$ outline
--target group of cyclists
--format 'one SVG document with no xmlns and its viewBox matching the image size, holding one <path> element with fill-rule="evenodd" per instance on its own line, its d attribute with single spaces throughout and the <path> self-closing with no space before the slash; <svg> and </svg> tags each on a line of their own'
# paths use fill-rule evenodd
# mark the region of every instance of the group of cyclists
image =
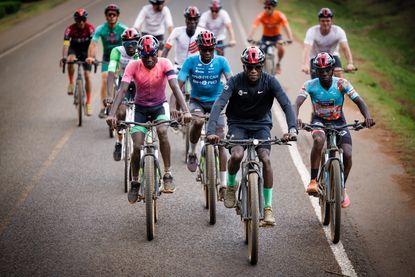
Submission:
<svg viewBox="0 0 415 277">
<path fill-rule="evenodd" d="M 94 61 L 97 43 L 100 37 L 104 51 L 103 55 L 100 117 L 105 118 L 104 106 L 112 102 L 106 122 L 117 130 L 117 122 L 125 119 L 126 101 L 134 101 L 135 107 L 134 122 L 144 122 L 174 118 L 185 124 L 191 124 L 190 135 L 190 150 L 186 167 L 192 172 L 196 171 L 198 160 L 196 149 L 204 121 L 191 115 L 210 113 L 206 136 L 209 143 L 219 143 L 225 136 L 225 127 L 231 139 L 271 139 L 272 119 L 271 109 L 275 98 L 285 114 L 288 129 L 282 136 L 282 141 L 296 141 L 301 121 L 298 117 L 300 107 L 309 96 L 313 105 L 312 124 L 334 123 L 341 125 L 345 123 L 343 108 L 345 94 L 357 105 L 365 119 L 366 126 L 371 127 L 374 123 L 366 104 L 350 83 L 342 77 L 342 67 L 338 50 L 339 46 L 345 53 L 347 64 L 346 70 L 354 70 L 353 60 L 344 30 L 332 23 L 333 13 L 329 8 L 322 8 L 318 14 L 319 24 L 310 28 L 304 41 L 303 63 L 302 70 L 312 78 L 304 83 L 293 106 L 276 77 L 263 71 L 266 50 L 256 46 L 250 46 L 244 49 L 241 55 L 243 71 L 233 75 L 229 61 L 223 56 L 223 45 L 229 33 L 229 46 L 234 46 L 236 42 L 231 19 L 219 0 L 211 0 L 208 12 L 201 14 L 197 7 L 191 5 L 184 10 L 185 25 L 174 28 L 171 14 L 164 0 L 149 0 L 149 4 L 144 6 L 138 15 L 133 28 L 129 28 L 118 21 L 120 10 L 116 4 L 108 5 L 104 10 L 106 22 L 95 29 L 87 20 L 88 12 L 84 9 L 78 9 L 74 14 L 75 23 L 68 27 L 65 33 L 62 61 L 78 59 L 88 62 L 84 65 L 87 97 L 87 114 L 91 115 L 91 85 L 89 72 Z M 284 54 L 284 44 L 279 43 L 282 39 L 281 28 L 286 32 L 288 44 L 292 42 L 293 38 L 286 16 L 277 9 L 278 0 L 264 0 L 264 10 L 256 18 L 248 35 L 250 41 L 257 27 L 262 23 L 263 33 L 261 41 L 270 41 L 276 45 L 278 58 L 276 66 L 277 74 L 281 73 L 281 60 Z M 230 149 L 230 159 L 220 147 L 220 185 L 225 188 L 224 205 L 228 208 L 235 208 L 238 183 L 235 179 L 245 152 L 243 146 L 235 146 Z M 275 220 L 272 211 L 273 172 L 270 159 L 270 145 L 260 145 L 256 150 L 263 167 L 264 191 L 264 216 L 263 225 L 274 226 Z M 139 200 L 140 148 L 144 142 L 145 128 L 137 126 L 132 128 L 133 151 L 131 159 L 132 179 L 128 197 L 130 204 Z M 172 172 L 171 147 L 168 137 L 168 126 L 160 125 L 157 129 L 164 168 L 163 181 L 164 192 L 171 193 L 175 191 L 175 184 Z M 321 154 L 325 139 L 324 131 L 317 130 L 312 133 L 313 145 L 311 152 L 311 177 L 306 192 L 310 194 L 317 192 L 317 177 Z M 342 138 L 340 147 L 344 150 L 345 182 L 352 166 L 352 141 L 348 129 L 340 132 Z M 119 161 L 121 157 L 121 135 L 117 135 L 114 151 L 114 160 Z M 191 84 L 190 100 L 187 105 L 182 92 L 184 85 L 187 81 Z M 73 67 L 69 67 L 68 73 L 69 79 L 68 94 L 73 93 Z M 167 57 L 171 47 L 175 47 L 174 64 Z M 350 206 L 350 200 L 345 190 L 342 207 Z M 118 91 L 113 96 L 112 91 L 116 79 L 120 80 Z M 173 94 L 168 101 L 166 94 L 167 82 Z M 226 120 L 222 113 L 226 106 Z M 168 38 L 164 41 L 164 36 L 167 32 Z"/>
</svg>

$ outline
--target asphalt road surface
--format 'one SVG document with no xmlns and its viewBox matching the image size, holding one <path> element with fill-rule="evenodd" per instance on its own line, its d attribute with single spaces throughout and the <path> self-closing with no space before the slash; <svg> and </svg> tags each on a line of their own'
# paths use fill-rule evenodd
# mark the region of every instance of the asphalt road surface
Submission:
<svg viewBox="0 0 415 277">
<path fill-rule="evenodd" d="M 70 97 L 66 96 L 67 78 L 58 67 L 62 45 L 63 31 L 72 21 L 72 12 L 81 5 L 89 10 L 89 21 L 97 26 L 104 21 L 103 10 L 108 1 L 68 1 L 68 2 L 18 25 L 0 35 L 0 119 L 0 183 L 0 276 L 7 276 L 245 276 L 333 276 L 338 275 L 357 276 L 410 276 L 415 274 L 414 212 L 409 203 L 412 199 L 400 189 L 395 177 L 404 172 L 395 159 L 384 154 L 377 138 L 382 135 L 381 131 L 367 130 L 354 135 L 354 166 L 348 182 L 352 206 L 343 212 L 341 245 L 333 245 L 329 242 L 314 210 L 315 200 L 304 194 L 304 185 L 307 181 L 308 156 L 311 143 L 310 134 L 301 134 L 298 143 L 290 149 L 285 146 L 276 146 L 271 150 L 275 182 L 273 204 L 277 225 L 273 228 L 260 229 L 260 248 L 258 266 L 249 265 L 246 256 L 246 246 L 243 241 L 243 225 L 234 210 L 218 205 L 217 224 L 209 226 L 207 213 L 203 206 L 201 186 L 195 180 L 195 174 L 188 171 L 183 161 L 183 141 L 180 136 L 171 132 L 173 171 L 177 188 L 174 194 L 162 196 L 159 200 L 159 220 L 154 241 L 146 241 L 145 212 L 143 203 L 129 204 L 123 189 L 123 164 L 112 160 L 113 140 L 109 138 L 105 122 L 98 118 L 100 74 L 93 75 L 94 115 L 85 119 L 83 127 L 77 127 L 77 116 Z M 245 47 L 246 33 L 255 15 L 263 7 L 256 1 L 222 1 L 231 16 L 238 43 L 234 49 L 227 49 L 226 55 L 235 73 L 241 70 L 239 55 Z M 302 37 L 297 42 L 289 46 L 282 64 L 282 73 L 278 78 L 293 102 L 306 76 L 300 72 Z M 173 1 L 169 2 L 176 27 L 184 24 L 183 9 L 190 4 L 195 4 L 203 11 L 207 9 L 207 1 Z M 148 1 L 120 1 L 121 21 L 131 26 L 142 5 Z M 279 136 L 287 127 L 279 122 L 280 112 L 275 109 L 273 134 Z M 350 102 L 347 115 L 350 120 L 361 118 Z M 310 107 L 304 107 L 301 116 L 306 119 L 310 113 Z"/>
</svg>

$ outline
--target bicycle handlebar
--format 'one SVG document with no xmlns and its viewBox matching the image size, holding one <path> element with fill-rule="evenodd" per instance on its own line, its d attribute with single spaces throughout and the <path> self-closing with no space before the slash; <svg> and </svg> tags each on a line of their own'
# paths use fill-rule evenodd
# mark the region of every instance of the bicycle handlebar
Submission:
<svg viewBox="0 0 415 277">
<path fill-rule="evenodd" d="M 333 124 L 322 125 L 318 124 L 314 124 L 302 123 L 302 125 L 300 129 L 310 132 L 319 129 L 337 131 L 346 128 L 353 130 L 358 131 L 364 128 L 368 128 L 365 122 L 360 122 L 356 119 L 355 122 L 350 124 L 339 125 L 337 126 Z M 371 127 L 375 125 L 375 123 L 371 126 Z"/>
<path fill-rule="evenodd" d="M 220 142 L 214 145 L 222 146 L 226 148 L 231 148 L 234 146 L 250 146 L 271 145 L 276 145 L 274 144 L 283 145 L 287 145 L 292 146 L 288 142 L 284 142 L 280 139 L 276 137 L 273 139 L 236 139 L 238 140 L 230 139 L 226 139 L 220 140 Z"/>
<path fill-rule="evenodd" d="M 130 125 L 134 125 L 143 127 L 147 129 L 158 126 L 162 124 L 169 124 L 169 125 L 174 127 L 176 124 L 176 126 L 180 124 L 180 123 L 175 120 L 162 120 L 158 121 L 154 121 L 150 122 L 142 123 L 131 121 L 119 121 L 119 123 L 120 127 L 125 128 L 126 128 Z"/>
<path fill-rule="evenodd" d="M 258 46 L 263 45 L 267 46 L 274 45 L 274 46 L 279 45 L 283 45 L 290 44 L 293 42 L 290 40 L 280 40 L 275 42 L 269 41 L 260 41 L 252 40 L 248 40 L 247 39 L 248 43 Z"/>
<path fill-rule="evenodd" d="M 84 61 L 80 61 L 75 59 L 74 61 L 68 61 L 62 60 L 63 64 L 62 69 L 62 73 L 65 73 L 66 64 L 75 64 L 82 65 L 87 63 Z M 94 68 L 94 73 L 98 72 L 97 71 L 97 68 L 98 64 L 103 63 L 107 63 L 109 62 L 99 61 L 95 61 L 93 62 Z"/>
</svg>

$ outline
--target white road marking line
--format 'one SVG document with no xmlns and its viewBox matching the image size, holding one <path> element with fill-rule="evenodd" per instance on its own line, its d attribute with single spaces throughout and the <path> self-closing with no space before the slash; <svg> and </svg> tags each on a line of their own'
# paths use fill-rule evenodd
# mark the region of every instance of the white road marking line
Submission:
<svg viewBox="0 0 415 277">
<path fill-rule="evenodd" d="M 357 275 L 352 264 L 345 251 L 341 241 L 336 244 L 333 244 L 330 239 L 330 231 L 328 227 L 321 226 L 324 231 L 326 238 L 331 250 L 333 253 L 338 264 L 341 269 L 343 275 L 356 277 Z M 297 145 L 294 143 L 292 146 L 288 147 L 290 155 L 303 183 L 304 188 L 306 188 L 308 184 L 309 180 L 309 174 L 307 169 L 298 151 Z M 240 17 L 238 13 L 233 12 L 234 17 L 240 33 L 244 40 L 247 47 L 248 45 L 246 38 L 245 31 Z M 276 117 L 282 131 L 282 126 L 286 125 L 285 117 L 283 115 L 281 109 L 278 109 L 276 105 L 273 105 L 273 112 Z M 308 197 L 314 209 L 316 215 L 321 223 L 320 205 L 319 207 L 318 199 L 314 197 Z"/>
</svg>

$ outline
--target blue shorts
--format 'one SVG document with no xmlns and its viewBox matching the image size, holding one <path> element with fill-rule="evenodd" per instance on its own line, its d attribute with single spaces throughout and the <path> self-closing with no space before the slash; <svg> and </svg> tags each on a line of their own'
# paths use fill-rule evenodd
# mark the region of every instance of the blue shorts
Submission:
<svg viewBox="0 0 415 277">
<path fill-rule="evenodd" d="M 251 127 L 233 124 L 228 126 L 228 136 L 232 139 L 238 140 L 241 139 L 252 139 L 252 138 L 261 140 L 262 139 L 270 139 L 271 137 L 270 127 L 268 126 L 256 127 Z M 270 150 L 271 149 L 271 145 L 261 145 L 256 148 L 258 149 L 263 148 Z"/>
</svg>

